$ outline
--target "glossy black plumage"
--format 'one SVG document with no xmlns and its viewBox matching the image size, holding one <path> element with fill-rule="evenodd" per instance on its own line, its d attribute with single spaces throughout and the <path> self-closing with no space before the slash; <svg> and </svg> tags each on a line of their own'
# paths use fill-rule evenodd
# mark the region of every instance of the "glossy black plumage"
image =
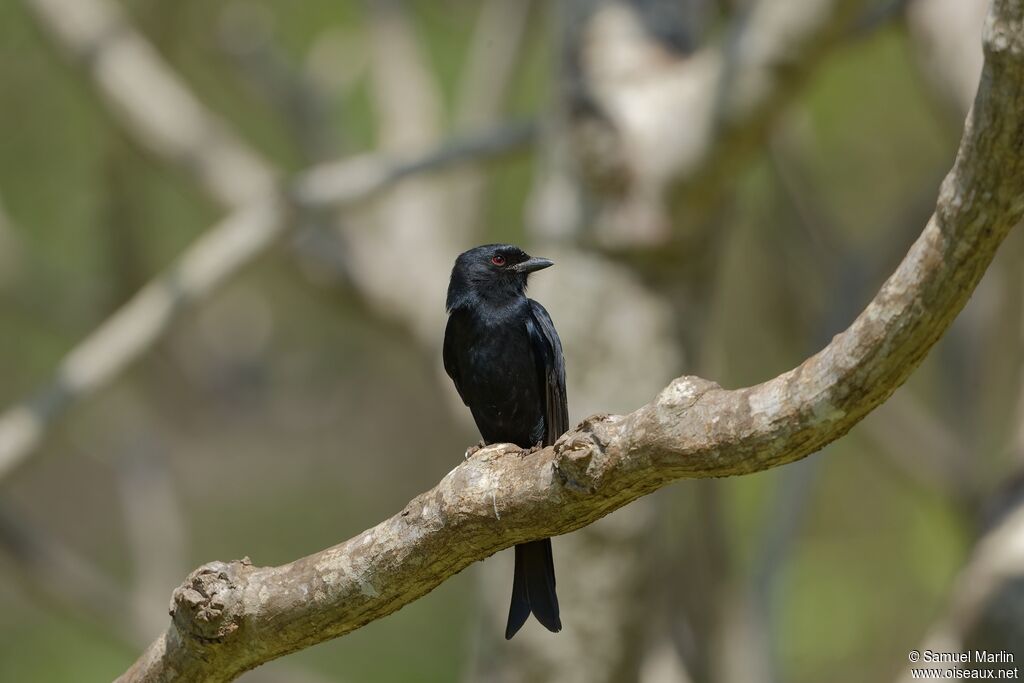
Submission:
<svg viewBox="0 0 1024 683">
<path fill-rule="evenodd" d="M 551 444 L 568 429 L 564 360 L 560 341 L 547 310 L 525 295 L 528 274 L 553 264 L 545 259 L 531 258 L 519 248 L 509 245 L 486 245 L 467 251 L 457 257 L 448 291 L 447 306 L 449 316 L 443 348 L 444 365 L 465 404 L 469 407 L 485 443 L 513 443 L 523 448 Z M 550 538 L 515 546 L 515 577 L 505 638 L 511 638 L 532 614 L 547 628 L 556 632 L 561 629 Z"/>
</svg>

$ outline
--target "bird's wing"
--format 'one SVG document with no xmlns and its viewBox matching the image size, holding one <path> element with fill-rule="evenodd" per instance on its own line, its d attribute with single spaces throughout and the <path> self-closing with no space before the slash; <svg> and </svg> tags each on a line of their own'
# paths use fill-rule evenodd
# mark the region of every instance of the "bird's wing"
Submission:
<svg viewBox="0 0 1024 683">
<path fill-rule="evenodd" d="M 561 343 L 550 316 L 543 306 L 536 301 L 530 300 L 530 317 L 527 324 L 541 385 L 544 389 L 545 401 L 545 436 L 544 445 L 551 445 L 569 429 L 564 358 Z"/>
<path fill-rule="evenodd" d="M 452 380 L 464 404 L 469 405 L 460 385 L 460 376 L 454 347 L 455 343 L 452 317 L 449 317 L 446 327 L 443 345 L 443 364 L 446 372 Z"/>
</svg>

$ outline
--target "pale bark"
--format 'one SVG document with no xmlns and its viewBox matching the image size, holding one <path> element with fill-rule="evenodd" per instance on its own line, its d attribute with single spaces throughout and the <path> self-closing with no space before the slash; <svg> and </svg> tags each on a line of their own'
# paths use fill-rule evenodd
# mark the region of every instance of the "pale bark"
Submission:
<svg viewBox="0 0 1024 683">
<path fill-rule="evenodd" d="M 338 546 L 279 567 L 257 567 L 247 560 L 211 563 L 196 570 L 172 596 L 172 625 L 120 679 L 124 681 L 198 680 L 225 681 L 265 661 L 347 633 L 400 608 L 475 561 L 516 543 L 575 530 L 677 479 L 745 474 L 792 462 L 808 455 L 845 433 L 906 380 L 966 302 L 1007 233 L 1024 212 L 1022 196 L 1024 120 L 1024 4 L 1019 0 L 995 0 L 987 25 L 985 70 L 953 169 L 943 183 L 935 214 L 898 268 L 854 323 L 821 351 L 790 372 L 753 387 L 730 391 L 694 376 L 676 379 L 650 403 L 625 416 L 592 416 L 549 448 L 521 458 L 519 449 L 500 444 L 481 451 L 447 475 L 434 489 L 417 497 L 398 515 Z"/>
</svg>

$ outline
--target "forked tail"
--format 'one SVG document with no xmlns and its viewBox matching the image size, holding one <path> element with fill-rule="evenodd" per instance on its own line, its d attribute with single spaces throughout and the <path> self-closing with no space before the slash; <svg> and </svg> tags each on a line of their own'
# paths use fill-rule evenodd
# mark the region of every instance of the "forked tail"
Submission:
<svg viewBox="0 0 1024 683">
<path fill-rule="evenodd" d="M 505 639 L 511 639 L 527 620 L 531 612 L 544 627 L 553 632 L 561 631 L 558 601 L 555 588 L 555 576 L 551 540 L 544 539 L 515 546 L 515 561 L 514 580 L 509 614 L 505 635 Z"/>
</svg>

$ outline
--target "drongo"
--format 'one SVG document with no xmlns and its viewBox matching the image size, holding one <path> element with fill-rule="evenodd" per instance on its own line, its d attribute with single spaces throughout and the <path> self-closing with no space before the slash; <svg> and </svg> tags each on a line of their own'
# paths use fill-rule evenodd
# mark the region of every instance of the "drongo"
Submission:
<svg viewBox="0 0 1024 683">
<path fill-rule="evenodd" d="M 530 256 L 517 246 L 494 244 L 475 247 L 456 257 L 445 304 L 449 315 L 443 346 L 443 365 L 471 412 L 485 444 L 511 443 L 525 449 L 550 445 L 568 429 L 568 417 L 563 349 L 551 319 L 544 307 L 525 295 L 529 273 L 554 265 L 550 260 Z M 514 580 L 505 637 L 510 640 L 532 613 L 552 633 L 561 629 L 550 538 L 515 546 Z"/>
</svg>

